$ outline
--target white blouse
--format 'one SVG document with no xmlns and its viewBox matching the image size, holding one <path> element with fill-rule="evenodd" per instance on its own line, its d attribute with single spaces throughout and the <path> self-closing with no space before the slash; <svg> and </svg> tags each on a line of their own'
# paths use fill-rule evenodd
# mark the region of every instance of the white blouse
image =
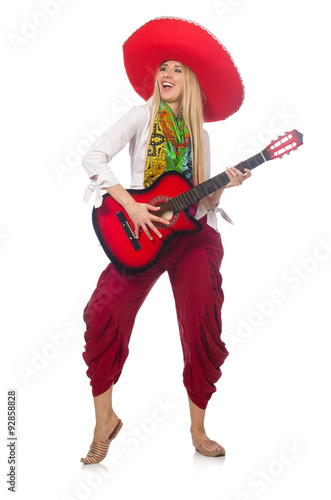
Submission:
<svg viewBox="0 0 331 500">
<path fill-rule="evenodd" d="M 91 180 L 86 188 L 83 201 L 88 202 L 93 192 L 95 191 L 95 207 L 101 206 L 103 200 L 101 190 L 120 183 L 117 179 L 108 164 L 114 156 L 118 153 L 129 143 L 129 151 L 131 162 L 131 189 L 142 189 L 144 177 L 144 166 L 146 146 L 151 110 L 150 100 L 147 104 L 132 107 L 128 112 L 106 131 L 93 143 L 82 159 L 82 164 Z M 231 223 L 232 221 L 223 210 L 218 208 L 218 205 L 207 209 L 200 200 L 195 217 L 197 220 L 207 214 L 207 223 L 217 231 L 217 219 L 216 215 L 219 211 L 224 219 Z M 210 149 L 209 136 L 206 130 L 204 130 L 205 172 L 205 178 L 210 179 Z M 95 175 L 98 175 L 97 180 L 90 178 Z"/>
</svg>

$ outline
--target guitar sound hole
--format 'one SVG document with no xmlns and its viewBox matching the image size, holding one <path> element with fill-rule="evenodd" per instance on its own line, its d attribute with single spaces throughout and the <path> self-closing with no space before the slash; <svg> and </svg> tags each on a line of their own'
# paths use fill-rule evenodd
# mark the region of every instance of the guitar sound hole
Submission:
<svg viewBox="0 0 331 500">
<path fill-rule="evenodd" d="M 172 210 L 170 209 L 172 208 L 166 208 L 165 212 L 163 210 L 160 216 L 158 212 L 153 212 L 155 216 L 159 216 L 169 222 L 170 222 L 170 224 L 166 226 L 163 224 L 154 221 L 153 224 L 158 228 L 159 228 L 163 229 L 172 227 L 176 222 L 178 220 L 179 214 L 180 213 L 178 213 L 174 215 Z M 154 206 L 160 206 L 161 208 L 160 212 L 161 211 L 164 204 L 171 199 L 170 197 L 161 195 L 152 199 L 149 203 L 150 204 Z"/>
<path fill-rule="evenodd" d="M 160 213 L 161 211 L 163 212 L 157 215 L 159 216 L 166 220 L 166 221 L 170 221 L 172 219 L 173 215 L 173 211 L 169 209 L 161 210 L 163 209 L 161 207 Z M 158 206 L 163 207 L 161 206 L 165 204 L 162 202 L 160 202 L 155 205 L 156 206 Z"/>
</svg>

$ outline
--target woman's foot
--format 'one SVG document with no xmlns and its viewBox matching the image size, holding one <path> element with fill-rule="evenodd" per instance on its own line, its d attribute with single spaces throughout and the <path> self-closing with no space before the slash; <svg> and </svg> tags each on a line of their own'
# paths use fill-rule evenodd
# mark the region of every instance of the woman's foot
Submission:
<svg viewBox="0 0 331 500">
<path fill-rule="evenodd" d="M 225 449 L 219 444 L 215 441 L 209 439 L 205 432 L 195 433 L 191 431 L 192 435 L 192 441 L 193 445 L 198 452 L 205 456 L 221 456 L 225 455 Z"/>
<path fill-rule="evenodd" d="M 192 438 L 193 445 L 197 451 L 206 456 L 220 456 L 225 454 L 224 448 L 216 442 L 209 439 L 205 432 L 204 423 L 205 414 L 206 410 L 199 407 L 188 397 L 189 401 L 190 410 L 191 418 L 191 425 L 190 429 Z"/>
<path fill-rule="evenodd" d="M 112 413 L 102 418 L 99 418 L 95 426 L 93 440 L 96 442 L 101 442 L 107 440 L 109 436 L 116 426 L 118 422 L 118 416 L 113 411 Z"/>
<path fill-rule="evenodd" d="M 94 436 L 89 452 L 85 458 L 81 458 L 81 462 L 85 464 L 93 464 L 101 462 L 106 456 L 111 442 L 117 435 L 121 428 L 123 424 L 121 420 L 117 417 L 115 413 L 112 413 L 109 417 L 101 420 L 99 419 L 95 427 Z"/>
</svg>

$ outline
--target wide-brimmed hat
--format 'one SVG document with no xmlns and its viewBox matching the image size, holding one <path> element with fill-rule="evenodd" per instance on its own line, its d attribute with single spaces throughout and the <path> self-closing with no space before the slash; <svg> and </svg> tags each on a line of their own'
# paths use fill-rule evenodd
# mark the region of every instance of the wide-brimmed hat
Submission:
<svg viewBox="0 0 331 500">
<path fill-rule="evenodd" d="M 240 74 L 230 54 L 221 42 L 205 28 L 195 22 L 173 17 L 161 17 L 149 21 L 133 33 L 123 44 L 124 65 L 129 79 L 136 92 L 146 101 L 151 97 L 154 91 L 156 72 L 160 65 L 167 60 L 176 60 L 187 66 L 195 73 L 206 100 L 204 107 L 204 122 L 211 122 L 225 119 L 239 109 L 244 99 L 244 88 Z"/>
</svg>

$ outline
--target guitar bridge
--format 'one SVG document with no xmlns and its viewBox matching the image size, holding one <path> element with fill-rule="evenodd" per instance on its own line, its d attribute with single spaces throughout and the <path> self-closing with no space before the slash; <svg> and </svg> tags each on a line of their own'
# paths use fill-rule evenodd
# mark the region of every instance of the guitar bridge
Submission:
<svg viewBox="0 0 331 500">
<path fill-rule="evenodd" d="M 120 211 L 116 213 L 116 214 L 126 235 L 131 243 L 135 251 L 138 251 L 142 249 L 142 248 L 138 240 L 135 236 L 134 232 L 131 227 L 128 221 L 123 212 L 124 211 Z"/>
</svg>

